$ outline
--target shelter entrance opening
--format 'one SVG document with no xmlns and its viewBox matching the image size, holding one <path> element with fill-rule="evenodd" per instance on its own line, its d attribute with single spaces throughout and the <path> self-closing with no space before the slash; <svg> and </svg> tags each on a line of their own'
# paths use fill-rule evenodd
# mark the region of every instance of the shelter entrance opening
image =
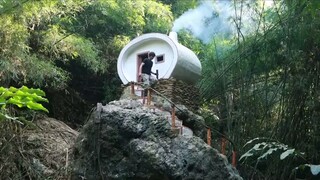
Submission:
<svg viewBox="0 0 320 180">
<path fill-rule="evenodd" d="M 137 65 L 136 74 L 136 78 L 137 82 L 141 82 L 141 77 L 139 77 L 139 68 L 142 62 L 145 58 L 148 58 L 148 55 L 149 51 L 145 52 L 144 52 L 137 54 Z"/>
</svg>

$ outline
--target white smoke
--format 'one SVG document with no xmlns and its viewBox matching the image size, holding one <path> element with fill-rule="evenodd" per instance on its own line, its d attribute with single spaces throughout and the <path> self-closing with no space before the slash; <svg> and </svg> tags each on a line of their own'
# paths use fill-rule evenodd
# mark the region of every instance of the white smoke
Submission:
<svg viewBox="0 0 320 180">
<path fill-rule="evenodd" d="M 235 8 L 231 0 L 203 0 L 197 8 L 189 10 L 183 14 L 177 19 L 175 21 L 172 30 L 176 32 L 183 29 L 189 30 L 195 37 L 199 38 L 202 42 L 207 43 L 211 41 L 214 36 L 223 36 L 224 38 L 228 38 L 236 34 L 236 28 L 235 23 L 236 19 L 236 13 L 240 16 L 240 12 L 235 12 Z M 247 25 L 241 25 L 241 30 L 246 33 L 250 32 L 244 27 L 252 27 L 252 21 L 248 14 L 241 13 L 241 19 L 242 23 L 247 23 Z M 249 12 L 247 10 L 242 12 Z"/>
</svg>

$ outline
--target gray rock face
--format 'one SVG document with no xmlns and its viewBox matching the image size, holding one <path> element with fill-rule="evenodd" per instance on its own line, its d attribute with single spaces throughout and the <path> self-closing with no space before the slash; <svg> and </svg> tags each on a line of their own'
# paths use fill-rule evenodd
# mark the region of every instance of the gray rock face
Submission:
<svg viewBox="0 0 320 180">
<path fill-rule="evenodd" d="M 208 145 L 200 138 L 196 136 L 189 137 L 179 135 L 173 132 L 167 118 L 169 112 L 155 111 L 143 106 L 139 101 L 123 99 L 123 100 L 112 102 L 105 106 L 98 106 L 96 111 L 85 126 L 80 134 L 76 143 L 73 174 L 73 179 L 79 179 L 83 178 L 91 180 L 104 179 L 177 179 L 213 179 L 217 180 L 236 179 L 242 179 L 222 155 Z"/>
</svg>

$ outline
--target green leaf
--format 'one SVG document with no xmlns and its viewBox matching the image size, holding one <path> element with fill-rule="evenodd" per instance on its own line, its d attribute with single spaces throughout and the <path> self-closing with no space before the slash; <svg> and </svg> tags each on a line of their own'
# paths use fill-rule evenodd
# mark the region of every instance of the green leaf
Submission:
<svg viewBox="0 0 320 180">
<path fill-rule="evenodd" d="M 313 175 L 318 175 L 320 172 L 320 165 L 309 165 L 311 172 Z"/>
<path fill-rule="evenodd" d="M 24 106 L 25 105 L 22 101 L 21 103 L 20 97 L 13 97 L 15 98 L 10 98 L 7 102 L 8 104 L 12 104 L 16 105 L 20 108 Z"/>
<path fill-rule="evenodd" d="M 31 94 L 35 94 L 39 96 L 45 96 L 45 92 L 39 89 L 36 89 L 30 88 L 27 92 Z"/>
<path fill-rule="evenodd" d="M 27 96 L 28 95 L 27 92 L 25 92 L 21 90 L 17 90 L 14 95 L 17 96 Z"/>
<path fill-rule="evenodd" d="M 7 91 L 7 89 L 3 87 L 0 87 L 0 94 L 1 94 Z"/>
<path fill-rule="evenodd" d="M 309 167 L 311 172 L 314 176 L 317 176 L 320 172 L 320 165 L 307 164 L 303 164 L 299 166 L 294 168 L 296 170 L 303 170 L 307 167 Z"/>
<path fill-rule="evenodd" d="M 250 157 L 254 155 L 254 154 L 248 151 L 249 152 L 247 152 L 240 157 L 239 161 L 241 161 L 244 157 L 245 159 L 244 160 L 248 157 Z"/>
<path fill-rule="evenodd" d="M 295 152 L 295 149 L 290 149 L 288 150 L 287 150 L 280 155 L 280 159 L 283 160 L 284 159 L 291 154 Z"/>
<path fill-rule="evenodd" d="M 10 97 L 15 93 L 13 93 L 9 91 L 5 91 L 1 96 L 1 97 L 6 98 Z"/>
<path fill-rule="evenodd" d="M 28 108 L 34 110 L 40 110 L 44 111 L 48 113 L 49 111 L 44 107 L 40 104 L 38 103 L 32 102 L 28 102 L 27 105 Z"/>
<path fill-rule="evenodd" d="M 271 155 L 278 150 L 280 149 L 277 148 L 270 148 L 270 150 L 269 148 L 267 152 L 266 152 L 257 159 L 261 159 L 268 158 L 268 155 Z"/>
<path fill-rule="evenodd" d="M 28 94 L 28 96 L 31 100 L 32 98 L 32 101 L 40 102 L 38 101 L 44 102 L 48 102 L 48 100 L 47 99 L 40 96 L 35 93 L 31 94 Z"/>
<path fill-rule="evenodd" d="M 4 98 L 0 96 L 0 105 L 2 105 L 6 103 L 6 99 L 4 99 Z"/>
<path fill-rule="evenodd" d="M 10 87 L 9 90 L 9 91 L 14 92 L 16 92 L 18 89 L 14 87 Z"/>
</svg>

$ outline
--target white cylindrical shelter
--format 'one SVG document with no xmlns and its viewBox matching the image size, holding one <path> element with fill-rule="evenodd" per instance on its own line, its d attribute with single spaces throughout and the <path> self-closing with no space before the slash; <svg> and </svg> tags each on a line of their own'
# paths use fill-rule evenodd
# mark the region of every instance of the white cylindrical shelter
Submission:
<svg viewBox="0 0 320 180">
<path fill-rule="evenodd" d="M 154 58 L 153 63 L 152 71 L 154 72 L 158 71 L 158 78 L 168 78 L 172 77 L 183 81 L 189 83 L 196 83 L 201 75 L 201 64 L 194 52 L 182 45 L 178 43 L 177 33 L 171 32 L 169 36 L 164 34 L 156 33 L 150 33 L 142 35 L 134 39 L 125 46 L 120 53 L 117 64 L 117 68 L 118 74 L 124 85 L 130 82 L 137 82 L 139 79 L 138 74 L 138 70 L 141 63 L 143 59 L 147 57 L 148 52 L 152 51 L 156 53 L 156 58 Z"/>
</svg>

